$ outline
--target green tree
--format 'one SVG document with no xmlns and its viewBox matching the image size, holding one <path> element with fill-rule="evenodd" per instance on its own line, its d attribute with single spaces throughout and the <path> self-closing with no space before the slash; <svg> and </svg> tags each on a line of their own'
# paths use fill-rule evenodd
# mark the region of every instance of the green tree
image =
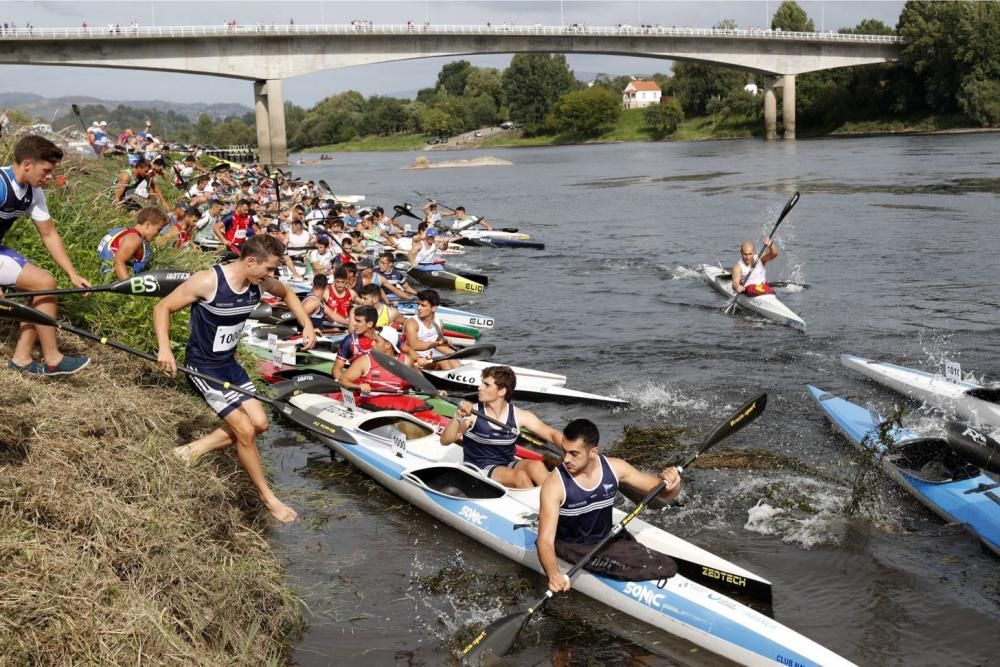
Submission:
<svg viewBox="0 0 1000 667">
<path fill-rule="evenodd" d="M 486 95 L 493 99 L 494 105 L 497 109 L 504 105 L 503 83 L 501 71 L 494 68 L 472 68 L 468 75 L 462 96 L 468 98 L 474 98 Z"/>
<path fill-rule="evenodd" d="M 963 112 L 969 117 L 984 127 L 1000 127 L 1000 81 L 966 77 L 958 101 Z"/>
<path fill-rule="evenodd" d="M 714 95 L 706 102 L 706 113 L 712 117 L 713 125 L 716 125 L 730 113 L 727 103 L 727 99 L 719 95 Z"/>
<path fill-rule="evenodd" d="M 582 137 L 593 137 L 614 126 L 621 112 L 621 96 L 602 86 L 594 86 L 566 93 L 556 101 L 551 112 L 551 123 L 556 131 Z"/>
<path fill-rule="evenodd" d="M 465 105 L 465 109 L 471 125 L 471 129 L 486 127 L 491 127 L 497 125 L 497 108 L 493 96 L 486 94 L 473 97 L 464 97 Z"/>
<path fill-rule="evenodd" d="M 735 69 L 690 62 L 676 62 L 673 69 L 674 73 L 670 92 L 678 99 L 685 113 L 690 116 L 698 116 L 706 114 L 708 101 L 714 97 L 726 98 L 732 93 L 743 89 L 746 82 L 747 73 Z"/>
<path fill-rule="evenodd" d="M 296 105 L 291 102 L 286 101 L 284 104 L 286 135 L 289 139 L 289 147 L 294 150 L 305 146 L 297 146 L 292 143 L 292 139 L 296 136 L 299 126 L 305 118 L 307 114 L 305 109 Z"/>
<path fill-rule="evenodd" d="M 418 91 L 415 100 L 418 102 L 428 105 L 432 104 L 437 94 L 437 88 L 423 88 Z"/>
<path fill-rule="evenodd" d="M 806 12 L 793 0 L 784 0 L 778 7 L 772 19 L 771 25 L 771 29 L 776 30 L 799 32 L 815 32 L 815 26 L 813 20 L 809 18 Z"/>
<path fill-rule="evenodd" d="M 676 98 L 662 98 L 660 104 L 646 107 L 643 112 L 645 122 L 654 138 L 661 139 L 674 133 L 684 118 L 684 114 L 680 104 Z"/>
<path fill-rule="evenodd" d="M 890 35 L 894 34 L 894 29 L 877 19 L 864 19 L 852 28 L 840 28 L 837 33 L 844 34 L 875 35 Z"/>
<path fill-rule="evenodd" d="M 473 68 L 470 62 L 465 60 L 459 60 L 445 64 L 440 71 L 437 79 L 436 88 L 445 91 L 450 95 L 458 97 L 462 96 L 466 86 L 467 80 Z"/>
<path fill-rule="evenodd" d="M 407 118 L 404 105 L 404 101 L 397 98 L 382 96 L 372 96 L 367 100 L 362 123 L 359 129 L 362 134 L 390 135 L 402 131 L 406 126 Z"/>
<path fill-rule="evenodd" d="M 203 113 L 199 117 L 194 132 L 195 141 L 199 143 L 212 143 L 214 132 L 214 124 L 211 118 L 208 114 Z"/>
<path fill-rule="evenodd" d="M 513 119 L 525 123 L 525 134 L 533 134 L 539 130 L 545 117 L 557 99 L 577 86 L 577 82 L 568 66 L 564 55 L 532 54 L 516 54 L 502 76 L 504 94 Z"/>
</svg>

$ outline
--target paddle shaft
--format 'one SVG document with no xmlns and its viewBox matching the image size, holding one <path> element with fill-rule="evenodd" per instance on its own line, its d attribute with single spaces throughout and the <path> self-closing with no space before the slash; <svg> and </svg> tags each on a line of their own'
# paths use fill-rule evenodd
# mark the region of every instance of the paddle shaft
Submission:
<svg viewBox="0 0 1000 667">
<path fill-rule="evenodd" d="M 536 603 L 528 607 L 525 613 L 511 615 L 501 619 L 485 629 L 478 635 L 461 652 L 461 657 L 466 658 L 474 651 L 480 652 L 480 656 L 490 652 L 499 657 L 505 654 L 513 644 L 517 635 L 530 619 L 532 615 L 544 606 L 555 594 L 550 588 Z M 752 421 L 763 412 L 767 401 L 767 393 L 762 393 L 744 405 L 711 433 L 696 450 L 677 466 L 678 474 L 693 463 L 701 454 L 725 438 L 739 430 Z M 666 488 L 666 481 L 661 481 L 579 561 L 564 574 L 570 579 L 582 569 L 643 510 L 658 495 Z"/>
<path fill-rule="evenodd" d="M 83 130 L 85 138 L 88 133 L 87 127 L 82 119 L 80 109 L 76 103 L 71 104 L 71 108 L 74 114 L 77 118 L 80 125 Z M 96 145 L 92 144 L 88 141 L 95 155 L 96 156 L 100 157 L 100 154 L 97 149 Z"/>
<path fill-rule="evenodd" d="M 80 293 L 112 292 L 127 295 L 164 297 L 191 276 L 191 272 L 169 269 L 165 270 L 161 269 L 138 274 L 110 285 L 95 286 L 84 288 L 73 288 L 7 293 L 3 298 L 44 296 Z"/>
</svg>

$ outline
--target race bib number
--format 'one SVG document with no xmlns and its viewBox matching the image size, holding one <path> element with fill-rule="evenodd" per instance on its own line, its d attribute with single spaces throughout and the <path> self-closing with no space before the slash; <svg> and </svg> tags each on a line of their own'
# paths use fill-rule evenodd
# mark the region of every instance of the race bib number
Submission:
<svg viewBox="0 0 1000 667">
<path fill-rule="evenodd" d="M 213 343 L 213 352 L 228 352 L 236 347 L 240 339 L 243 329 L 242 321 L 240 324 L 228 326 L 219 326 L 216 330 L 215 337 Z"/>
<path fill-rule="evenodd" d="M 948 382 L 958 383 L 962 382 L 962 372 L 960 363 L 957 362 L 945 361 L 945 377 Z"/>
<path fill-rule="evenodd" d="M 348 409 L 355 411 L 357 408 L 355 397 L 352 391 L 348 390 L 342 391 L 342 398 L 343 402 Z"/>
<path fill-rule="evenodd" d="M 239 240 L 246 239 L 247 233 L 245 227 L 236 231 L 234 235 L 234 240 Z"/>
<path fill-rule="evenodd" d="M 391 429 L 392 445 L 392 451 L 395 456 L 402 458 L 406 452 L 406 439 L 404 435 L 396 429 Z"/>
</svg>

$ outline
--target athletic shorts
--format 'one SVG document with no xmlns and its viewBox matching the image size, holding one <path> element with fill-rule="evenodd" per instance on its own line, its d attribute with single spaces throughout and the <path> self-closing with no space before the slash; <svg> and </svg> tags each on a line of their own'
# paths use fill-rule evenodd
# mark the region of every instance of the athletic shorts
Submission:
<svg viewBox="0 0 1000 667">
<path fill-rule="evenodd" d="M 24 267 L 29 261 L 17 252 L 5 246 L 0 245 L 0 287 L 6 287 L 14 285 Z"/>
<path fill-rule="evenodd" d="M 513 469 L 519 461 L 515 460 L 505 465 L 497 464 L 493 464 L 482 467 L 476 466 L 487 478 L 492 478 L 492 473 L 498 468 L 504 468 Z"/>
<path fill-rule="evenodd" d="M 221 383 L 215 383 L 188 375 L 188 382 L 206 401 L 211 409 L 223 418 L 244 402 L 249 401 L 252 397 L 230 389 L 224 389 Z M 230 385 L 252 392 L 256 391 L 254 386 L 244 368 L 235 359 L 225 366 L 198 368 L 190 365 L 189 368 L 223 381 L 228 381 Z"/>
<path fill-rule="evenodd" d="M 676 575 L 678 570 L 676 562 L 668 556 L 653 550 L 638 542 L 626 529 L 617 535 L 583 568 L 593 573 L 612 579 L 623 581 L 661 581 Z M 554 544 L 556 555 L 566 562 L 574 564 L 581 561 L 595 545 L 564 542 L 556 540 Z"/>
</svg>

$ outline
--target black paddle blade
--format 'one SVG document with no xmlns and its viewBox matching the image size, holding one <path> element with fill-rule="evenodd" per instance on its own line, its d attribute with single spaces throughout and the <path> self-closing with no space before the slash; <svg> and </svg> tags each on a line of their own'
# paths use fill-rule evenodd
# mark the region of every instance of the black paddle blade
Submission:
<svg viewBox="0 0 1000 667">
<path fill-rule="evenodd" d="M 265 326 L 253 327 L 252 334 L 258 338 L 266 338 L 272 334 L 276 335 L 280 339 L 286 339 L 301 334 L 296 328 L 285 325 L 271 325 Z"/>
<path fill-rule="evenodd" d="M 308 373 L 306 374 L 298 375 L 288 380 L 271 385 L 271 389 L 277 398 L 284 399 L 302 393 L 327 394 L 341 391 L 342 387 L 332 377 L 322 374 Z"/>
<path fill-rule="evenodd" d="M 1000 444 L 994 438 L 980 430 L 955 421 L 948 421 L 945 426 L 947 442 L 963 459 L 989 472 L 1000 473 Z"/>
<path fill-rule="evenodd" d="M 482 665 L 484 660 L 494 657 L 498 658 L 507 654 L 515 642 L 519 634 L 530 618 L 533 612 L 526 611 L 512 614 L 502 617 L 485 628 L 469 645 L 464 648 L 459 656 L 464 664 L 472 666 Z"/>
<path fill-rule="evenodd" d="M 192 276 L 191 272 L 169 269 L 163 269 L 141 273 L 111 285 L 109 291 L 120 294 L 162 297 L 166 296 Z"/>
<path fill-rule="evenodd" d="M 437 361 L 448 360 L 474 359 L 479 360 L 487 359 L 493 357 L 496 351 L 496 346 L 492 344 L 481 344 L 467 347 L 452 353 L 436 358 Z"/>
<path fill-rule="evenodd" d="M 326 181 L 322 179 L 318 181 L 319 188 L 326 194 L 333 194 L 332 190 Z"/>
<path fill-rule="evenodd" d="M 763 392 L 742 406 L 712 432 L 692 455 L 687 458 L 679 467 L 684 470 L 700 455 L 719 442 L 740 430 L 760 416 L 765 410 L 767 402 L 767 393 Z"/>
<path fill-rule="evenodd" d="M 43 313 L 25 305 L 5 299 L 0 299 L 0 318 L 16 320 L 44 326 L 48 326 L 59 327 L 59 322 Z"/>
<path fill-rule="evenodd" d="M 273 311 L 271 304 L 261 301 L 249 315 L 248 319 L 260 320 L 272 315 Z"/>
<path fill-rule="evenodd" d="M 80 116 L 81 112 L 79 107 L 77 104 L 73 103 L 71 106 L 72 110 L 75 115 Z"/>
<path fill-rule="evenodd" d="M 420 392 L 433 395 L 437 393 L 436 387 L 418 370 L 412 369 L 396 359 L 377 350 L 372 350 L 372 354 L 381 366 L 394 375 L 410 384 Z"/>
</svg>

